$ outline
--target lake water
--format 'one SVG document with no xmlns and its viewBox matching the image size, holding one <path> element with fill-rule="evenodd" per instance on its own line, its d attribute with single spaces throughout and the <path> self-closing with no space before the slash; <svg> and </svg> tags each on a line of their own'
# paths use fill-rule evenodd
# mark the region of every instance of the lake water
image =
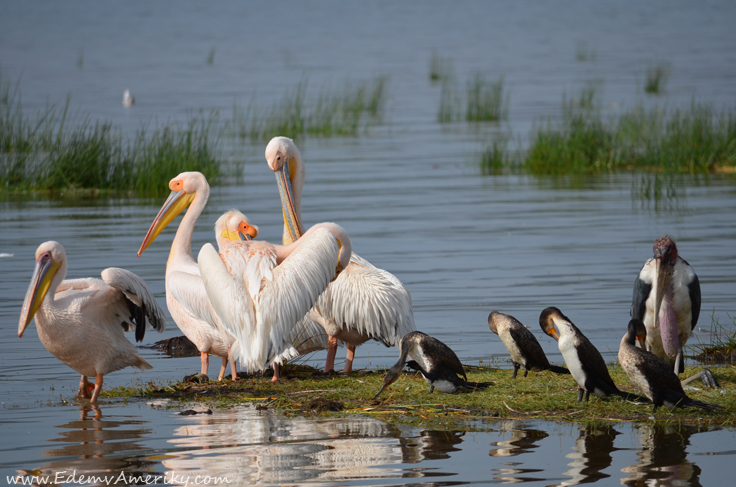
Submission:
<svg viewBox="0 0 736 487">
<path fill-rule="evenodd" d="M 120 5 L 91 2 L 18 2 L 4 5 L 0 23 L 0 65 L 6 78 L 19 78 L 24 107 L 31 110 L 72 95 L 72 109 L 131 131 L 148 121 L 184 120 L 191 112 L 217 110 L 224 116 L 253 97 L 266 109 L 306 76 L 312 92 L 325 85 L 388 75 L 390 96 L 384 123 L 358 138 L 300 140 L 308 170 L 302 208 L 306 224 L 335 220 L 347 229 L 359 254 L 398 276 L 412 293 L 417 327 L 449 344 L 465 363 L 507 366 L 504 345 L 487 329 L 486 317 L 494 309 L 516 316 L 536 333 L 551 360 L 562 362 L 554 342 L 540 333 L 537 322 L 541 309 L 555 304 L 583 330 L 609 361 L 613 360 L 627 322 L 633 281 L 657 237 L 669 232 L 700 277 L 704 304 L 696 340 L 709 341 L 711 315 L 728 325 L 736 314 L 736 183 L 731 176 L 684 176 L 664 181 L 665 196 L 655 201 L 640 197 L 640 189 L 654 178 L 624 174 L 581 179 L 481 175 L 477 161 L 492 137 L 507 131 L 523 139 L 540 117 L 557 115 L 563 95 L 576 93 L 585 83 L 602 80 L 605 109 L 613 115 L 641 100 L 668 106 L 688 105 L 693 98 L 730 108 L 736 99 L 736 6 L 728 2 L 618 2 L 612 5 L 565 2 L 554 4 L 284 2 L 263 4 L 144 2 Z M 536 485 L 584 483 L 600 479 L 629 485 L 653 478 L 662 485 L 731 485 L 724 477 L 733 453 L 734 431 L 660 427 L 622 423 L 588 433 L 584 424 L 490 422 L 477 425 L 475 432 L 441 432 L 394 426 L 363 417 L 338 420 L 286 418 L 245 408 L 189 417 L 143 403 L 106 402 L 80 422 L 79 407 L 62 403 L 76 392 L 79 377 L 44 350 L 32 326 L 19 341 L 15 328 L 39 243 L 54 238 L 67 248 L 70 277 L 97 276 L 105 266 L 125 267 L 143 277 L 164 305 L 164 268 L 174 228 L 166 230 L 140 259 L 135 254 L 163 199 L 115 199 L 21 198 L 1 196 L 0 249 L 0 291 L 0 371 L 1 475 L 12 475 L 14 470 L 181 473 L 230 476 L 236 483 L 358 485 L 499 483 L 518 480 Z M 264 146 L 224 142 L 227 162 L 244 170 L 215 188 L 195 233 L 193 249 L 213 240 L 212 223 L 224 211 L 237 205 L 260 229 L 259 239 L 280 240 L 281 212 L 274 178 L 263 160 Z M 434 52 L 452 59 L 461 85 L 476 72 L 504 77 L 510 98 L 508 122 L 500 125 L 437 124 L 440 88 L 429 81 L 429 60 Z M 153 371 L 120 371 L 105 377 L 106 387 L 151 381 L 166 383 L 199 369 L 197 358 L 173 359 L 141 348 Z M 645 98 L 641 91 L 647 66 L 662 60 L 673 68 L 664 96 Z M 397 351 L 370 343 L 357 349 L 355 367 L 382 368 L 396 361 Z M 133 91 L 137 105 L 125 110 L 120 103 L 124 88 Z M 180 334 L 172 322 L 163 336 L 146 335 L 146 343 Z M 324 360 L 324 351 L 306 359 L 316 366 Z M 581 49 L 589 60 L 576 60 Z M 214 48 L 214 63 L 205 62 Z"/>
</svg>

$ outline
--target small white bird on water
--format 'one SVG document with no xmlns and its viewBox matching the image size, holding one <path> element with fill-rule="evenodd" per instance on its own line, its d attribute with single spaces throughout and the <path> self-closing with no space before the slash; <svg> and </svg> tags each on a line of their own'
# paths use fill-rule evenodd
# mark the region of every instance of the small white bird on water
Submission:
<svg viewBox="0 0 736 487">
<path fill-rule="evenodd" d="M 135 104 L 135 99 L 128 89 L 125 89 L 124 92 L 122 100 L 122 105 L 126 108 L 128 108 Z"/>
</svg>

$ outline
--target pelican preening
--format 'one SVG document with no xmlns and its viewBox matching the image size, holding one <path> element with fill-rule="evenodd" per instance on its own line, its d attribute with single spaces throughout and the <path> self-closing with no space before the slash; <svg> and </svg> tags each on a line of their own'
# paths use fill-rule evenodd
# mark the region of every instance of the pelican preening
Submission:
<svg viewBox="0 0 736 487">
<path fill-rule="evenodd" d="M 413 331 L 404 336 L 400 342 L 400 356 L 397 362 L 388 371 L 385 377 L 383 385 L 373 398 L 377 398 L 387 387 L 398 379 L 405 365 L 420 372 L 430 385 L 429 393 L 433 392 L 435 388 L 446 393 L 454 393 L 460 390 L 473 390 L 491 385 L 491 383 L 468 382 L 464 369 L 457 355 L 443 342 L 420 331 Z"/>
<path fill-rule="evenodd" d="M 320 297 L 313 309 L 309 312 L 308 317 L 322 325 L 329 336 L 327 358 L 324 372 L 333 370 L 338 340 L 344 341 L 348 348 L 344 372 L 349 373 L 352 369 L 355 347 L 370 339 L 378 340 L 389 346 L 397 346 L 405 335 L 415 330 L 411 296 L 401 282 L 391 273 L 377 268 L 353 253 L 350 264 Z M 267 146 L 265 156 L 270 169 L 275 173 L 281 199 L 284 222 L 283 244 L 295 242 L 304 232 L 301 216 L 301 197 L 305 173 L 305 168 L 300 152 L 291 139 L 284 137 L 274 137 Z"/>
<path fill-rule="evenodd" d="M 222 366 L 217 380 L 222 380 L 227 366 L 229 349 L 234 339 L 223 330 L 219 322 L 219 318 L 210 305 L 198 265 L 192 254 L 192 237 L 196 221 L 201 214 L 209 198 L 210 188 L 206 178 L 200 172 L 183 172 L 170 181 L 169 186 L 172 191 L 149 228 L 138 252 L 139 257 L 143 252 L 178 214 L 188 208 L 180 223 L 171 247 L 165 274 L 166 302 L 171 316 L 181 330 L 195 345 L 200 352 L 201 364 L 201 373 L 207 375 L 209 366 L 209 353 L 222 358 Z M 238 376 L 234 361 L 230 361 L 233 381 Z"/>
<path fill-rule="evenodd" d="M 571 374 L 579 386 L 578 397 L 578 402 L 587 401 L 591 393 L 598 397 L 617 395 L 629 400 L 642 400 L 643 398 L 626 392 L 620 391 L 613 382 L 604 360 L 600 353 L 580 330 L 556 307 L 549 307 L 542 311 L 539 320 L 542 331 L 555 339 Z M 555 325 L 559 331 L 555 330 Z"/>
<path fill-rule="evenodd" d="M 534 334 L 515 318 L 497 311 L 492 311 L 488 318 L 488 325 L 491 331 L 499 336 L 511 356 L 514 369 L 512 377 L 515 380 L 519 368 L 524 367 L 524 377 L 526 377 L 529 370 L 538 371 L 547 370 L 562 374 L 570 374 L 569 369 L 550 364 Z"/>
<path fill-rule="evenodd" d="M 658 407 L 663 405 L 670 408 L 681 407 L 696 407 L 713 411 L 724 408 L 722 406 L 695 400 L 688 397 L 685 393 L 678 377 L 671 367 L 654 354 L 643 349 L 635 347 L 635 340 L 639 340 L 642 345 L 648 329 L 637 317 L 629 322 L 627 332 L 622 339 L 618 354 L 620 364 L 635 387 L 646 395 L 653 403 L 653 413 Z"/>
<path fill-rule="evenodd" d="M 166 322 L 165 315 L 143 280 L 132 272 L 117 268 L 107 268 L 101 272 L 102 279 L 92 278 L 64 280 L 68 267 L 65 249 L 59 242 L 49 241 L 40 245 L 36 251 L 36 267 L 24 301 L 19 321 L 18 336 L 22 336 L 31 319 L 35 317 L 39 337 L 45 348 L 57 358 L 82 375 L 78 396 L 90 399 L 92 403 L 96 402 L 100 394 L 104 375 L 129 366 L 144 370 L 153 368 L 150 364 L 139 356 L 134 345 L 125 338 L 124 332 L 135 328 L 136 341 L 142 341 L 147 325 L 160 332 L 164 332 Z M 94 385 L 87 380 L 91 376 L 95 377 Z"/>
<path fill-rule="evenodd" d="M 207 295 L 222 324 L 235 339 L 231 357 L 239 360 L 242 366 L 251 371 L 265 369 L 269 363 L 278 364 L 283 360 L 298 355 L 289 339 L 292 330 L 314 304 L 333 279 L 349 265 L 352 248 L 351 242 L 346 232 L 336 224 L 324 223 L 313 226 L 297 241 L 288 245 L 277 245 L 262 241 L 240 241 L 238 232 L 255 236 L 252 227 L 245 216 L 235 209 L 225 213 L 216 223 L 215 232 L 220 250 L 219 254 L 211 244 L 205 244 L 199 253 L 198 261 Z"/>
</svg>

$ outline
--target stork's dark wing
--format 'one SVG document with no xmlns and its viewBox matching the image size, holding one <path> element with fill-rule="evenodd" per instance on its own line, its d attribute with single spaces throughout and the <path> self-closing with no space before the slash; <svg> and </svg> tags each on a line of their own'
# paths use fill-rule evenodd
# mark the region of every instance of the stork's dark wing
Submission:
<svg viewBox="0 0 736 487">
<path fill-rule="evenodd" d="M 692 316 L 691 329 L 694 329 L 698 321 L 701 308 L 701 290 L 699 280 L 697 275 L 693 274 L 694 278 L 688 285 L 690 299 L 692 308 L 691 310 Z"/>
</svg>

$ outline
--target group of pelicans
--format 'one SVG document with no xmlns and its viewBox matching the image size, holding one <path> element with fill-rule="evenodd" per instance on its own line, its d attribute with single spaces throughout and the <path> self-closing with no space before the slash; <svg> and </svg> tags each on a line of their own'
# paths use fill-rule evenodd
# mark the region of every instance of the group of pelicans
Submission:
<svg viewBox="0 0 736 487">
<path fill-rule="evenodd" d="M 448 393 L 490 385 L 467 381 L 461 362 L 449 346 L 415 329 L 410 293 L 393 274 L 377 268 L 352 252 L 352 242 L 343 228 L 333 223 L 319 223 L 305 231 L 301 216 L 301 197 L 306 167 L 293 140 L 277 136 L 268 143 L 265 154 L 269 168 L 275 173 L 283 210 L 284 226 L 282 245 L 255 240 L 259 230 L 238 210 L 227 211 L 214 223 L 217 248 L 205 243 L 195 260 L 192 250 L 193 229 L 207 202 L 211 188 L 200 172 L 183 172 L 169 182 L 171 192 L 150 227 L 138 252 L 138 257 L 179 214 L 186 210 L 173 239 L 165 273 L 166 302 L 171 318 L 201 353 L 201 374 L 208 374 L 210 354 L 222 358 L 218 381 L 223 379 L 229 361 L 233 380 L 237 378 L 236 360 L 249 372 L 273 368 L 273 381 L 280 379 L 280 365 L 291 358 L 318 349 L 328 348 L 325 372 L 333 371 L 338 341 L 348 345 L 344 373 L 351 372 L 356 346 L 372 339 L 400 349 L 399 361 L 389 370 L 376 397 L 400 376 L 405 365 L 420 371 L 433 389 Z M 18 329 L 19 338 L 34 316 L 40 340 L 50 353 L 82 375 L 78 396 L 97 402 L 105 374 L 130 366 L 145 370 L 151 368 L 123 333 L 135 329 L 136 341 L 142 341 L 147 327 L 163 333 L 166 325 L 165 314 L 142 279 L 130 271 L 117 268 L 103 269 L 101 278 L 67 279 L 67 258 L 62 244 L 49 240 L 36 249 L 36 267 L 23 304 Z M 619 360 L 636 387 L 657 406 L 697 406 L 711 409 L 720 407 L 687 398 L 677 377 L 684 369 L 681 351 L 699 317 L 700 289 L 696 274 L 679 255 L 671 237 L 663 237 L 654 244 L 654 257 L 646 262 L 636 281 L 629 328 L 621 344 Z M 600 355 L 579 329 L 556 308 L 547 308 L 539 318 L 543 331 L 556 339 L 568 369 L 550 364 L 533 334 L 513 317 L 494 311 L 489 317 L 489 328 L 499 335 L 511 355 L 515 379 L 518 369 L 572 373 L 582 394 L 634 396 L 617 390 Z M 647 345 L 635 348 L 634 341 L 645 336 Z M 703 379 L 715 382 L 709 373 Z"/>
</svg>

